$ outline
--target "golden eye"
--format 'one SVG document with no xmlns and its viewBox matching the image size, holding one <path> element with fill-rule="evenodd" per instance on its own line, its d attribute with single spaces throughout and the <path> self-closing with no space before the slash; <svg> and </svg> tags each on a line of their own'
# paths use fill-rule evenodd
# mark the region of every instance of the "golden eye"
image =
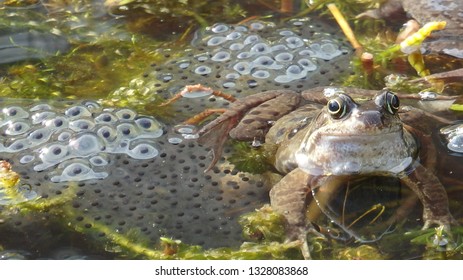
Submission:
<svg viewBox="0 0 463 280">
<path fill-rule="evenodd" d="M 339 119 L 346 115 L 346 106 L 345 101 L 341 98 L 337 97 L 339 98 L 332 99 L 328 101 L 327 106 L 328 111 L 334 119 Z"/>
<path fill-rule="evenodd" d="M 375 101 L 376 105 L 381 107 L 389 113 L 393 115 L 394 114 L 399 110 L 400 102 L 398 96 L 391 92 L 387 90 L 386 90 L 376 97 Z"/>
<path fill-rule="evenodd" d="M 385 104 L 383 105 L 387 111 L 391 114 L 395 114 L 398 110 L 400 105 L 400 102 L 398 96 L 393 93 L 389 91 L 388 90 L 385 94 Z"/>
</svg>

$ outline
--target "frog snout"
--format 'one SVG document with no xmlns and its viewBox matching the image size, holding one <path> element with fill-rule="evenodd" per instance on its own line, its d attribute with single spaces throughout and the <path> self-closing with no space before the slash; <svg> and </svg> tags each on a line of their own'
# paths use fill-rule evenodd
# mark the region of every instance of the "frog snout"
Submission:
<svg viewBox="0 0 463 280">
<path fill-rule="evenodd" d="M 359 113 L 358 120 L 362 123 L 364 124 L 365 128 L 371 128 L 375 127 L 376 128 L 380 128 L 384 126 L 383 116 L 380 112 L 371 110 L 372 111 L 364 111 Z"/>
</svg>

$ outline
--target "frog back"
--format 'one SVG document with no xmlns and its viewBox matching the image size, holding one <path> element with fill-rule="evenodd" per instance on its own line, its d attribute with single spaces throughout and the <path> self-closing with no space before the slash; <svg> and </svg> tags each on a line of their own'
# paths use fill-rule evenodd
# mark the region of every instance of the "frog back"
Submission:
<svg viewBox="0 0 463 280">
<path fill-rule="evenodd" d="M 280 145 L 283 141 L 291 139 L 295 135 L 301 130 L 308 126 L 312 121 L 319 113 L 323 106 L 319 104 L 307 104 L 284 116 L 274 123 L 266 135 L 265 139 L 265 143 L 269 144 Z"/>
</svg>

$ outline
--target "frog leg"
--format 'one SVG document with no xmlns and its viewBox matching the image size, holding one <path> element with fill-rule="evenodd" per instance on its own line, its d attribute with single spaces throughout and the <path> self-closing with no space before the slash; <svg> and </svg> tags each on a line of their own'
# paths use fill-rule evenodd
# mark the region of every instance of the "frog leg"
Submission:
<svg viewBox="0 0 463 280">
<path fill-rule="evenodd" d="M 317 178 L 306 173 L 303 170 L 296 168 L 280 180 L 277 184 L 273 186 L 270 192 L 270 200 L 272 209 L 276 212 L 284 216 L 286 223 L 286 235 L 288 241 L 292 241 L 297 240 L 301 242 L 301 250 L 305 259 L 310 259 L 310 253 L 307 242 L 307 232 L 309 231 L 318 233 L 312 225 L 307 223 L 306 216 L 306 212 L 308 201 L 308 194 L 311 192 L 310 183 Z"/>
<path fill-rule="evenodd" d="M 423 206 L 423 216 L 424 224 L 423 229 L 426 229 L 435 224 L 443 226 L 446 231 L 450 231 L 450 225 L 456 223 L 449 210 L 449 206 L 448 197 L 445 189 L 437 177 L 420 164 L 417 163 L 412 173 L 402 178 L 401 181 L 416 193 Z"/>
<path fill-rule="evenodd" d="M 198 142 L 211 148 L 213 152 L 213 159 L 206 171 L 210 170 L 216 163 L 220 157 L 225 143 L 229 136 L 234 139 L 243 141 L 252 140 L 257 137 L 262 138 L 273 122 L 299 105 L 300 100 L 300 96 L 293 91 L 287 90 L 273 90 L 251 95 L 236 101 L 217 118 L 204 126 L 198 131 L 199 137 Z M 264 107 L 259 109 L 252 109 L 260 105 L 264 105 Z M 273 109 L 274 105 L 280 105 L 275 109 Z M 243 117 L 248 114 L 251 117 Z M 232 130 L 236 127 L 238 130 Z M 290 102 L 284 102 L 285 100 Z"/>
<path fill-rule="evenodd" d="M 159 105 L 160 106 L 166 106 L 171 104 L 183 97 L 192 98 L 197 98 L 204 97 L 210 95 L 221 97 L 231 102 L 233 102 L 236 100 L 233 96 L 223 93 L 220 91 L 213 90 L 212 88 L 204 86 L 200 84 L 195 84 L 197 85 L 189 85 L 185 86 L 182 90 L 169 99 Z"/>
</svg>

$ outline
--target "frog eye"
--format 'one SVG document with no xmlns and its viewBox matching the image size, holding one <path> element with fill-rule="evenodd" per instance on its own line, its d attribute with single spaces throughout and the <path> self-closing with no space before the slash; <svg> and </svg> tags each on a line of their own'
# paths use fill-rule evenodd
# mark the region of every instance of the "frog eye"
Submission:
<svg viewBox="0 0 463 280">
<path fill-rule="evenodd" d="M 334 119 L 339 119 L 345 116 L 346 112 L 346 104 L 345 100 L 342 99 L 338 97 L 339 98 L 332 99 L 328 101 L 327 106 L 328 111 Z"/>
<path fill-rule="evenodd" d="M 387 111 L 391 114 L 395 114 L 398 110 L 400 105 L 400 102 L 398 96 L 393 93 L 389 91 L 388 90 L 385 94 L 385 101 L 386 101 L 383 106 L 384 106 Z"/>
</svg>

